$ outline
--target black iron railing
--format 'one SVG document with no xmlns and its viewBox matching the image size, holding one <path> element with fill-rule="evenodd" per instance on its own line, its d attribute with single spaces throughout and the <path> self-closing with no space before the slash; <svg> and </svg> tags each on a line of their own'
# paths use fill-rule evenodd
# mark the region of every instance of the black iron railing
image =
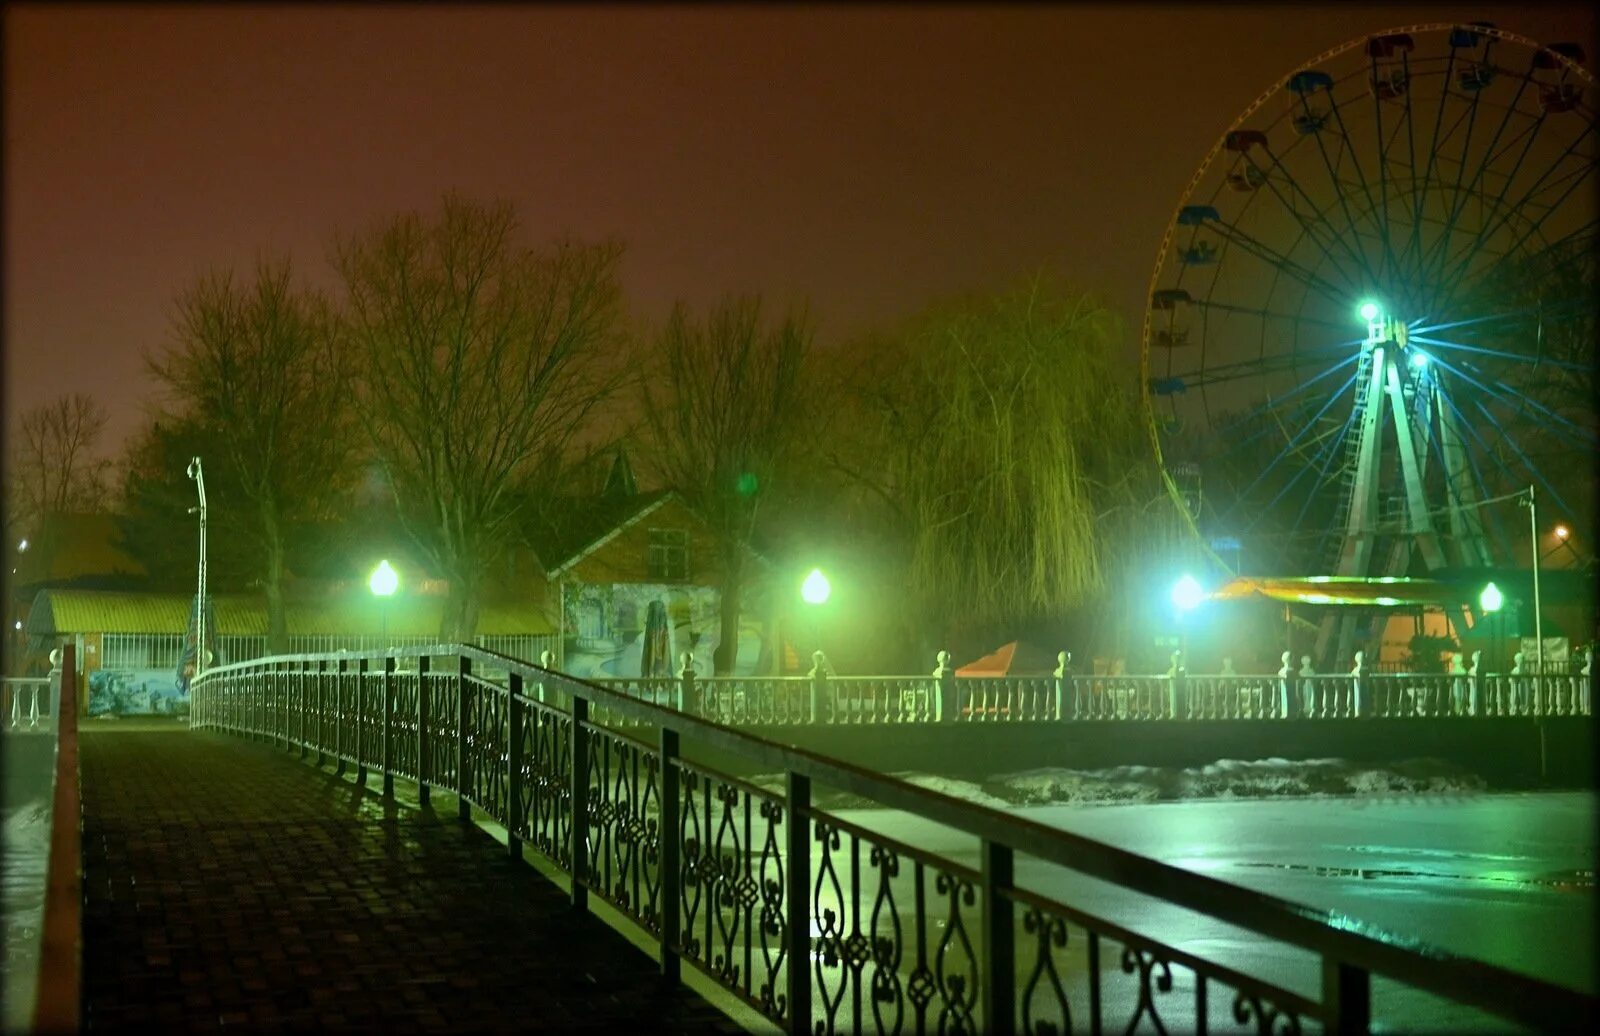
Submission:
<svg viewBox="0 0 1600 1036">
<path fill-rule="evenodd" d="M 686 962 L 791 1033 L 937 1031 L 1038 1032 L 1155 1027 L 1177 1032 L 1242 1027 L 1260 1032 L 1365 1032 L 1370 1025 L 1373 975 L 1541 1029 L 1567 1029 L 1595 1012 L 1595 997 L 1437 950 L 1330 912 L 1310 909 L 695 717 L 478 649 L 443 646 L 366 657 L 302 656 L 261 660 L 210 670 L 194 684 L 193 726 L 241 733 L 381 777 L 387 794 L 396 776 L 456 792 L 463 820 L 475 805 L 505 826 L 514 856 L 529 845 L 569 876 L 575 906 L 599 897 L 658 941 L 662 973 L 674 978 Z M 1190 953 L 1046 893 L 1050 876 L 1064 869 L 1265 935 L 1303 966 L 1295 980 L 1249 973 Z M 839 792 L 967 834 L 979 849 L 975 868 L 816 807 L 815 794 Z M 781 782 L 742 779 L 694 761 L 705 753 L 738 760 L 752 772 L 781 775 Z"/>
</svg>

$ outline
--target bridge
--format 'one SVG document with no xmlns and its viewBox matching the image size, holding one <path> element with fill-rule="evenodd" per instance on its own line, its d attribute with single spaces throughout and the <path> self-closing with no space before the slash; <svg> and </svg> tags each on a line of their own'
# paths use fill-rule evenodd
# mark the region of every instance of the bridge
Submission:
<svg viewBox="0 0 1600 1036">
<path fill-rule="evenodd" d="M 967 683 L 947 671 L 895 680 L 631 681 L 604 687 L 474 647 L 447 645 L 369 655 L 275 657 L 210 670 L 194 682 L 189 728 L 77 734 L 70 653 L 63 686 L 38 1015 L 42 1028 L 135 1023 L 507 1028 L 540 1023 L 611 1028 L 640 1016 L 686 1031 L 726 1026 L 793 1032 L 1146 1030 L 1364 1033 L 1380 1023 L 1396 992 L 1439 1000 L 1447 1028 L 1474 1024 L 1564 1031 L 1594 1019 L 1596 997 L 1457 955 L 1333 912 L 1312 909 L 919 787 L 851 762 L 732 725 L 756 715 L 788 729 L 1099 730 L 1231 724 L 1301 726 L 1320 689 L 1258 678 L 1061 678 Z M 1329 682 L 1330 715 L 1317 723 L 1494 725 L 1534 720 L 1589 728 L 1586 687 L 1567 676 L 1463 687 L 1431 677 L 1397 684 L 1374 676 L 1371 684 Z M 1096 910 L 1100 900 L 1061 902 L 1047 880 L 1062 871 L 1222 921 L 1281 946 L 1284 966 L 1263 975 L 1199 956 Z M 905 843 L 825 805 L 836 793 L 939 825 L 972 849 L 965 854 Z M 1493 716 L 1494 700 L 1524 716 Z"/>
</svg>

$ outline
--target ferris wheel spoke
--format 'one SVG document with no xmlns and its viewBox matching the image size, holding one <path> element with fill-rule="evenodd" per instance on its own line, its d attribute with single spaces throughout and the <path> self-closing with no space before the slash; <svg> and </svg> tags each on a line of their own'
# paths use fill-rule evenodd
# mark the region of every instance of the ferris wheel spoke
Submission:
<svg viewBox="0 0 1600 1036">
<path fill-rule="evenodd" d="M 1500 430 L 1503 442 L 1521 461 L 1526 471 L 1533 476 L 1563 511 L 1570 511 L 1563 497 L 1549 482 L 1540 469 L 1529 460 L 1524 452 L 1487 409 L 1482 405 L 1481 401 L 1474 399 L 1471 404 Z"/>
<path fill-rule="evenodd" d="M 1194 300 L 1190 303 L 1201 310 L 1212 310 L 1231 315 L 1239 315 L 1322 328 L 1341 333 L 1348 332 L 1348 324 L 1279 312 L 1261 308 L 1249 307 L 1204 299 Z M 1334 348 L 1349 348 L 1360 345 L 1362 339 L 1358 338 L 1327 347 L 1329 351 Z"/>
<path fill-rule="evenodd" d="M 1418 341 L 1420 336 L 1426 336 L 1441 332 L 1496 323 L 1524 320 L 1542 313 L 1547 316 L 1563 314 L 1567 312 L 1592 308 L 1596 304 L 1590 299 L 1569 299 L 1563 302 L 1527 305 L 1521 308 L 1455 320 L 1440 324 L 1425 324 L 1426 318 L 1409 332 L 1409 340 Z"/>
<path fill-rule="evenodd" d="M 1348 155 L 1367 203 L 1369 212 L 1373 212 L 1375 219 L 1380 205 L 1374 200 L 1365 171 L 1348 130 L 1340 107 L 1336 106 L 1331 110 L 1339 129 L 1342 151 Z M 1385 218 L 1377 227 L 1379 240 L 1383 249 L 1383 259 L 1379 264 L 1379 273 L 1392 270 L 1397 266 L 1389 236 L 1389 229 Z"/>
<path fill-rule="evenodd" d="M 1227 432 L 1237 428 L 1242 424 L 1308 392 L 1325 379 L 1356 362 L 1356 356 L 1349 356 L 1317 374 L 1301 381 L 1285 393 L 1270 397 L 1236 419 L 1231 419 L 1219 427 L 1219 432 Z M 1236 380 L 1242 377 L 1257 377 L 1264 373 L 1273 373 L 1288 366 L 1275 366 L 1264 370 L 1259 364 L 1251 363 L 1227 364 L 1230 369 L 1247 368 L 1227 377 L 1212 379 L 1216 381 Z M 1202 370 L 1198 376 L 1205 380 L 1205 375 Z M 1202 386 L 1212 381 L 1200 380 Z M 1352 382 L 1346 381 L 1346 388 Z"/>
<path fill-rule="evenodd" d="M 1478 487 L 1480 497 L 1487 499 L 1495 494 L 1489 492 L 1489 484 L 1477 459 L 1480 455 L 1494 461 L 1505 477 L 1505 482 L 1500 488 L 1506 491 L 1522 483 L 1506 466 L 1499 454 L 1487 445 L 1477 431 L 1475 425 L 1455 403 L 1448 394 L 1440 393 L 1440 398 L 1450 410 L 1455 419 L 1456 427 L 1462 430 L 1478 447 L 1477 451 L 1464 451 Z M 1489 515 L 1503 556 L 1508 555 L 1509 541 L 1497 515 L 1491 509 Z"/>
<path fill-rule="evenodd" d="M 1577 435 L 1571 442 L 1580 448 L 1594 450 L 1593 433 L 1567 418 L 1547 408 L 1530 397 L 1514 389 L 1478 380 L 1464 368 L 1438 358 L 1437 363 L 1451 374 L 1481 391 L 1484 397 L 1508 406 L 1516 406 L 1519 410 L 1525 408 L 1534 410 L 1560 425 L 1564 425 Z"/>
<path fill-rule="evenodd" d="M 1357 225 L 1335 164 L 1330 156 L 1322 135 L 1319 131 L 1313 134 L 1317 145 L 1317 150 L 1327 174 L 1331 189 L 1337 198 L 1349 232 L 1349 240 L 1353 242 L 1359 239 Z M 1318 118 L 1311 108 L 1308 94 L 1301 94 L 1300 101 L 1303 118 L 1310 119 Z M 1376 284 L 1377 276 L 1365 254 L 1361 252 L 1361 265 L 1369 278 Z M 1338 104 L 1334 98 L 1331 86 L 1325 86 L 1323 90 L 1330 110 L 1337 112 Z"/>
<path fill-rule="evenodd" d="M 1554 213 L 1572 196 L 1578 187 L 1586 185 L 1593 187 L 1592 176 L 1593 168 L 1580 168 L 1567 176 L 1570 180 L 1554 203 L 1522 232 L 1499 256 L 1501 263 L 1517 255 L 1522 245 L 1533 235 L 1538 232 Z M 1481 236 L 1475 242 L 1473 247 L 1456 265 L 1453 275 L 1457 293 L 1486 238 Z M 1573 235 L 1569 234 L 1556 240 L 1565 240 Z M 1587 226 L 1592 227 L 1595 223 L 1591 221 Z"/>
<path fill-rule="evenodd" d="M 1226 240 L 1316 292 L 1333 302 L 1341 305 L 1347 301 L 1348 293 L 1241 230 L 1236 226 L 1217 221 L 1218 233 Z"/>
<path fill-rule="evenodd" d="M 1420 261 L 1422 248 L 1421 231 L 1427 196 L 1434 167 L 1440 151 L 1439 131 L 1442 125 L 1447 101 L 1451 94 L 1447 88 L 1439 91 L 1431 140 L 1426 149 L 1428 164 L 1420 183 L 1420 191 L 1414 187 L 1413 194 L 1413 224 L 1411 238 L 1407 250 L 1407 257 L 1416 254 Z M 1447 59 L 1443 81 L 1448 85 L 1455 63 L 1457 49 L 1451 48 Z M 1415 170 L 1415 158 L 1411 167 Z"/>
<path fill-rule="evenodd" d="M 1247 499 L 1255 488 L 1287 458 L 1297 453 L 1296 448 L 1309 431 L 1313 429 L 1324 414 L 1342 397 L 1342 393 L 1332 393 L 1318 410 L 1286 444 L 1240 495 L 1240 499 Z"/>
<path fill-rule="evenodd" d="M 1592 371 L 1592 365 L 1558 360 L 1546 357 L 1532 356 L 1465 344 L 1413 333 L 1409 338 L 1410 343 L 1421 344 L 1461 352 L 1487 356 L 1514 363 L 1549 366 L 1577 372 Z"/>
<path fill-rule="evenodd" d="M 1388 165 L 1388 142 L 1385 137 L 1383 114 L 1383 99 L 1375 88 L 1372 93 L 1376 147 L 1377 148 L 1376 174 L 1381 211 L 1380 234 L 1384 256 L 1384 264 L 1380 265 L 1381 283 L 1386 283 L 1395 278 L 1399 270 L 1399 263 L 1393 246 L 1389 204 Z M 1373 53 L 1369 55 L 1371 82 L 1375 84 L 1379 81 L 1377 54 Z M 1409 121 L 1411 95 L 1409 87 L 1404 94 L 1405 121 Z M 1402 51 L 1401 60 L 1402 72 L 1409 84 L 1410 69 L 1406 56 Z M 1400 128 L 1396 122 L 1395 133 Z"/>
<path fill-rule="evenodd" d="M 1318 207 L 1282 160 L 1268 148 L 1267 153 L 1272 165 L 1265 167 L 1259 165 L 1246 153 L 1245 157 L 1251 169 L 1258 171 L 1264 184 L 1286 213 L 1301 227 L 1302 235 L 1320 249 L 1334 271 L 1343 279 L 1346 287 L 1353 288 L 1359 283 L 1345 266 L 1334 257 L 1330 242 L 1338 244 L 1343 255 L 1353 263 L 1371 280 L 1372 274 L 1365 255 L 1358 250 L 1328 222 L 1325 212 Z M 1281 191 L 1277 182 L 1280 178 L 1285 181 L 1299 199 L 1303 200 L 1310 211 L 1309 215 Z M 1316 226 L 1326 227 L 1328 240 L 1312 230 Z M 1274 178 L 1274 170 L 1282 176 Z"/>
<path fill-rule="evenodd" d="M 1315 488 L 1326 484 L 1332 462 L 1339 454 L 1339 448 L 1346 443 L 1356 415 L 1353 408 L 1351 413 L 1347 415 L 1338 435 L 1330 439 L 1319 456 L 1321 461 L 1317 468 L 1317 478 L 1312 491 L 1308 493 L 1293 523 L 1293 528 L 1299 528 L 1305 517 L 1307 511 L 1317 498 Z M 1317 464 L 1317 458 L 1312 463 Z"/>
<path fill-rule="evenodd" d="M 1496 149 L 1532 79 L 1531 74 L 1520 76 L 1520 84 L 1510 103 L 1504 107 L 1499 124 L 1485 149 L 1477 170 L 1463 188 L 1461 182 L 1465 176 L 1467 167 L 1466 157 L 1470 144 L 1472 126 L 1475 122 L 1478 102 L 1483 93 L 1475 92 L 1467 113 L 1454 125 L 1444 141 L 1437 139 L 1437 125 L 1428 174 L 1431 179 L 1434 162 L 1446 141 L 1453 136 L 1461 121 L 1468 121 L 1468 129 L 1464 138 L 1455 182 L 1457 188 L 1451 198 L 1446 233 L 1436 243 L 1437 248 L 1430 248 L 1420 267 L 1423 271 L 1432 267 L 1432 257 L 1437 250 L 1447 250 L 1454 224 L 1466 203 L 1461 200 L 1463 195 L 1469 198 L 1491 165 L 1502 156 Z M 1542 114 L 1525 132 L 1526 138 L 1523 155 L 1519 158 L 1508 179 L 1514 176 L 1537 134 L 1538 128 L 1543 118 Z M 1450 92 L 1447 86 L 1440 94 L 1441 113 Z M 1491 39 L 1485 49 L 1484 58 L 1486 62 L 1494 41 Z M 1507 145 L 1508 149 L 1525 134 L 1519 134 Z"/>
</svg>

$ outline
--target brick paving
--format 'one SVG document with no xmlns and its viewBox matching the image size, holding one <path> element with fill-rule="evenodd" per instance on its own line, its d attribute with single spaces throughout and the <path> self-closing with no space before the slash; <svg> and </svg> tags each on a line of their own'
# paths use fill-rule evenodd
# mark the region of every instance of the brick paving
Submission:
<svg viewBox="0 0 1600 1036">
<path fill-rule="evenodd" d="M 280 749 L 227 736 L 157 728 L 84 731 L 81 743 L 84 814 L 84 1019 L 89 1030 L 245 1028 L 481 1031 L 485 1030 L 741 1032 L 729 1017 L 687 989 L 663 984 L 654 960 L 596 918 L 572 913 L 565 893 L 527 864 L 514 861 L 487 832 L 454 819 L 454 801 L 436 802 L 437 813 L 385 800 L 374 790 L 363 790 Z"/>
</svg>

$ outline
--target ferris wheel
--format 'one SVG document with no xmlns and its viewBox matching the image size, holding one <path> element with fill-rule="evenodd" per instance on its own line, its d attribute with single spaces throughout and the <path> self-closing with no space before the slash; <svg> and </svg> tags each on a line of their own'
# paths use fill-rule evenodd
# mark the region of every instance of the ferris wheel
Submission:
<svg viewBox="0 0 1600 1036">
<path fill-rule="evenodd" d="M 1486 23 L 1410 25 L 1350 41 L 1293 70 L 1246 109 L 1206 155 L 1166 228 L 1152 279 L 1142 345 L 1142 373 L 1151 438 L 1171 489 L 1221 562 L 1259 574 L 1394 577 L 1513 563 L 1528 548 L 1510 515 L 1483 502 L 1535 486 L 1543 507 L 1592 529 L 1595 451 L 1597 96 L 1578 44 L 1540 44 Z"/>
</svg>

